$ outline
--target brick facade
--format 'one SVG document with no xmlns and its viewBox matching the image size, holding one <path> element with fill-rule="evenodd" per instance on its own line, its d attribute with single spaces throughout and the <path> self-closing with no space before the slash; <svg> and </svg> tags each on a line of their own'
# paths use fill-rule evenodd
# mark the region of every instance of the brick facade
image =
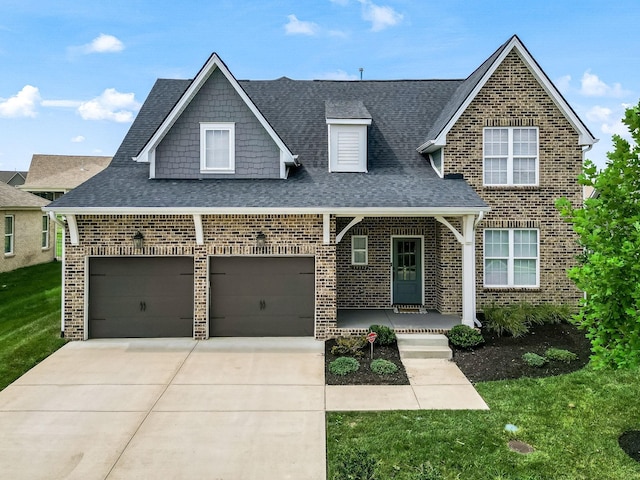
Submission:
<svg viewBox="0 0 640 480">
<path fill-rule="evenodd" d="M 554 205 L 557 198 L 566 197 L 575 205 L 582 201 L 582 188 L 576 181 L 582 167 L 583 159 L 577 133 L 516 53 L 512 51 L 496 70 L 448 134 L 444 157 L 444 173 L 462 173 L 467 181 L 492 209 L 479 225 L 476 238 L 477 300 L 478 309 L 489 303 L 506 304 L 524 301 L 536 304 L 546 302 L 576 304 L 582 294 L 567 277 L 566 272 L 574 263 L 579 251 L 571 226 L 562 220 Z M 483 231 L 488 228 L 540 228 L 540 287 L 532 289 L 509 289 L 483 288 Z M 539 131 L 539 187 L 483 187 L 483 128 L 497 126 L 536 126 Z M 441 259 L 454 263 L 459 261 L 459 249 L 454 247 L 455 238 L 442 236 Z"/>
<path fill-rule="evenodd" d="M 327 329 L 336 327 L 336 291 L 335 244 L 322 245 L 323 233 L 322 215 L 235 215 L 203 216 L 204 245 L 196 245 L 193 218 L 188 215 L 88 215 L 77 217 L 80 244 L 76 246 L 70 245 L 68 233 L 66 237 L 64 318 L 66 339 L 80 340 L 85 338 L 85 298 L 88 258 L 94 256 L 151 256 L 155 257 L 172 256 L 188 256 L 194 258 L 194 338 L 206 338 L 208 329 L 208 261 L 216 256 L 311 256 L 315 258 L 316 303 L 315 308 L 316 338 L 325 338 Z M 132 238 L 138 229 L 144 236 L 144 247 L 141 251 L 133 249 Z M 266 247 L 256 248 L 256 234 L 261 231 L 266 235 Z M 335 239 L 335 227 L 331 234 Z"/>
</svg>

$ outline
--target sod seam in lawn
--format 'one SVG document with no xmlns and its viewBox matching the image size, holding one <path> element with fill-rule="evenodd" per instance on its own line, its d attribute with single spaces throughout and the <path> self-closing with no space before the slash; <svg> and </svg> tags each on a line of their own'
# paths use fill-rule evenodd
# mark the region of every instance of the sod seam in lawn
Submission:
<svg viewBox="0 0 640 480">
<path fill-rule="evenodd" d="M 65 341 L 60 338 L 61 292 L 61 264 L 56 261 L 0 274 L 0 390 L 4 388 L 63 345 Z"/>
</svg>

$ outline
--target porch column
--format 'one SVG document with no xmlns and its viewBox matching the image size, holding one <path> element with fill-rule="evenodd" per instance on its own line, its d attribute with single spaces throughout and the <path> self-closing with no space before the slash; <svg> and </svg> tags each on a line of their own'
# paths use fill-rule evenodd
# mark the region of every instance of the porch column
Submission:
<svg viewBox="0 0 640 480">
<path fill-rule="evenodd" d="M 462 246 L 462 323 L 473 328 L 476 320 L 476 273 L 475 250 L 475 215 L 467 215 L 462 218 L 462 235 L 463 239 Z"/>
</svg>

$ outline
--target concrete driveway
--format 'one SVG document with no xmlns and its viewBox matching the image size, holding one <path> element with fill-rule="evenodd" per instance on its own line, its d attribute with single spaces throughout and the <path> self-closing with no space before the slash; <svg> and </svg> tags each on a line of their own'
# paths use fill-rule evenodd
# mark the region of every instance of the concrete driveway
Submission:
<svg viewBox="0 0 640 480">
<path fill-rule="evenodd" d="M 195 341 L 190 339 L 102 340 L 69 343 L 0 393 L 0 471 L 3 478 L 20 479 L 128 479 L 136 478 L 241 480 L 246 479 L 322 479 L 326 478 L 325 455 L 324 343 L 308 338 L 218 339 Z"/>
</svg>

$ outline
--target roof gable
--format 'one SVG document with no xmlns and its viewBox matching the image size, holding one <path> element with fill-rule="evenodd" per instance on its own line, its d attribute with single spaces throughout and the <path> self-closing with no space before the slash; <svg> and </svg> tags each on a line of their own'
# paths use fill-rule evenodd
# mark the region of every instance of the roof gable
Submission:
<svg viewBox="0 0 640 480">
<path fill-rule="evenodd" d="M 37 210 L 44 206 L 48 205 L 50 201 L 27 192 L 22 191 L 15 187 L 0 182 L 0 209 L 32 209 Z"/>
<path fill-rule="evenodd" d="M 280 150 L 281 168 L 282 175 L 284 178 L 285 166 L 296 164 L 296 158 L 270 124 L 262 113 L 247 94 L 217 54 L 213 53 L 165 118 L 137 155 L 133 159 L 139 162 L 145 162 L 150 164 L 150 178 L 155 178 L 155 149 L 166 135 L 176 121 L 195 97 L 214 71 L 219 70 L 231 85 L 276 144 Z"/>
<path fill-rule="evenodd" d="M 591 145 L 599 141 L 591 133 L 588 128 L 577 115 L 526 48 L 515 34 L 506 43 L 502 45 L 477 69 L 461 84 L 441 113 L 428 134 L 426 140 L 417 150 L 421 153 L 427 153 L 432 152 L 446 145 L 446 135 L 471 103 L 496 70 L 511 52 L 515 51 L 548 95 L 578 133 L 580 145 Z"/>
<path fill-rule="evenodd" d="M 82 156 L 33 154 L 25 184 L 19 186 L 22 190 L 33 191 L 65 191 L 73 189 L 106 168 L 110 163 L 113 157 L 105 156 Z"/>
</svg>

